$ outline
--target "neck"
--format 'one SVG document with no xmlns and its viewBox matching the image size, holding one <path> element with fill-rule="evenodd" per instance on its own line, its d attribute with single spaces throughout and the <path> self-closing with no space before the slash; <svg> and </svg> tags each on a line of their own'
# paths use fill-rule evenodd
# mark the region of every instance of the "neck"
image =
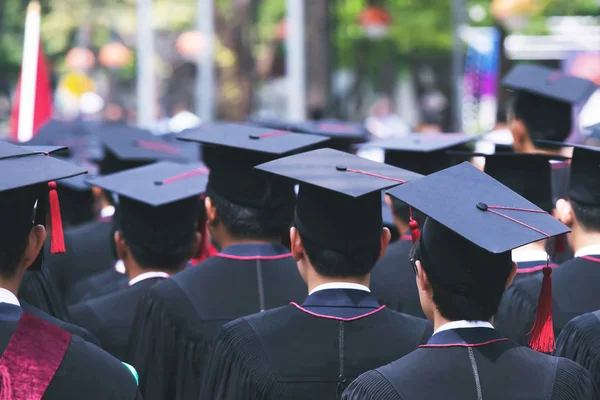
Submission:
<svg viewBox="0 0 600 400">
<path fill-rule="evenodd" d="M 453 322 L 456 320 L 450 320 L 445 318 L 441 315 L 437 309 L 436 309 L 434 313 L 433 320 L 432 322 L 434 326 L 434 332 L 444 325 L 451 322 Z M 493 325 L 493 318 L 491 318 L 488 322 L 492 323 Z"/>
<path fill-rule="evenodd" d="M 593 245 L 600 245 L 600 232 L 588 232 L 584 231 L 580 224 L 573 224 L 572 231 L 569 238 L 570 239 L 570 243 L 574 251 L 576 252 L 585 247 Z"/>
<path fill-rule="evenodd" d="M 408 232 L 410 232 L 410 228 L 409 225 L 402 220 L 398 218 L 394 217 L 396 227 L 398 230 L 399 235 L 401 236 Z"/>
<path fill-rule="evenodd" d="M 174 269 L 163 269 L 150 267 L 146 268 L 141 267 L 137 262 L 128 260 L 126 262 L 124 259 L 124 263 L 129 282 L 130 281 L 145 273 L 152 272 L 164 272 L 173 275 L 181 271 L 185 268 L 185 264 L 178 267 Z"/>
<path fill-rule="evenodd" d="M 536 147 L 531 140 L 527 140 L 520 146 L 519 153 L 536 154 L 541 154 L 561 156 L 562 154 L 562 148 L 552 149 L 544 149 Z"/>
<path fill-rule="evenodd" d="M 531 243 L 513 250 L 512 251 L 513 256 L 516 254 L 525 253 L 535 251 L 541 251 L 546 252 L 546 242 L 545 240 L 541 240 L 541 241 Z"/>
<path fill-rule="evenodd" d="M 370 273 L 364 276 L 352 277 L 328 277 L 318 274 L 312 265 L 307 271 L 306 280 L 307 285 L 309 294 L 313 289 L 323 284 L 336 282 L 351 283 L 359 284 L 364 286 L 369 287 L 370 283 Z"/>
<path fill-rule="evenodd" d="M 278 239 L 270 239 L 248 238 L 236 238 L 226 235 L 225 235 L 216 240 L 215 240 L 218 245 L 220 249 L 224 249 L 230 246 L 238 244 L 279 244 L 281 241 Z"/>
</svg>

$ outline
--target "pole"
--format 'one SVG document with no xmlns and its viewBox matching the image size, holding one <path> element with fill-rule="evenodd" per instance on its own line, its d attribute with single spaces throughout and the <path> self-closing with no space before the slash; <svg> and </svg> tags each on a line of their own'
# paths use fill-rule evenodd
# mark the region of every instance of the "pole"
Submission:
<svg viewBox="0 0 600 400">
<path fill-rule="evenodd" d="M 154 34 L 152 26 L 152 0 L 137 0 L 137 56 L 137 122 L 141 127 L 150 128 L 155 121 L 156 89 L 156 82 L 154 72 Z"/>
<path fill-rule="evenodd" d="M 36 0 L 29 3 L 26 15 L 25 26 L 23 56 L 22 63 L 19 105 L 18 134 L 18 138 L 19 142 L 24 142 L 30 140 L 33 136 L 35 105 L 37 73 L 37 69 L 40 41 L 40 25 L 41 21 L 40 12 L 40 4 Z"/>
<path fill-rule="evenodd" d="M 305 18 L 304 0 L 286 0 L 286 18 L 287 30 L 286 41 L 287 53 L 286 60 L 288 103 L 288 119 L 291 121 L 300 121 L 306 119 L 306 88 L 305 27 Z"/>
<path fill-rule="evenodd" d="M 203 49 L 198 56 L 197 60 L 196 95 L 196 110 L 197 114 L 203 122 L 210 122 L 213 118 L 213 112 L 215 100 L 214 85 L 214 0 L 197 0 L 197 29 L 202 35 L 205 41 Z"/>
<path fill-rule="evenodd" d="M 452 10 L 453 44 L 452 51 L 452 64 L 450 82 L 453 82 L 453 109 L 452 124 L 455 132 L 462 132 L 462 112 L 463 90 L 463 44 L 458 32 L 465 23 L 466 7 L 465 0 L 452 0 Z"/>
</svg>

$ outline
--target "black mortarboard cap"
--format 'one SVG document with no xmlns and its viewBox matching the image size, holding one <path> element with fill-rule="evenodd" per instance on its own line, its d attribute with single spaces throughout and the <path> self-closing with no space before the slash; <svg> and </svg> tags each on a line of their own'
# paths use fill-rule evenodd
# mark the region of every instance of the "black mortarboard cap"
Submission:
<svg viewBox="0 0 600 400">
<path fill-rule="evenodd" d="M 171 161 L 183 163 L 193 161 L 189 159 L 188 154 L 180 147 L 180 143 L 173 141 L 168 141 L 160 136 L 155 136 L 149 132 L 136 127 L 125 125 L 111 125 L 109 129 L 105 129 L 99 136 L 104 149 L 104 156 L 100 164 L 100 174 L 105 175 L 153 163 L 159 161 Z"/>
<path fill-rule="evenodd" d="M 419 178 L 419 174 L 331 149 L 320 149 L 269 162 L 256 167 L 256 169 L 300 183 L 295 220 L 295 224 L 304 240 L 313 242 L 342 253 L 355 252 L 379 240 L 382 226 L 381 201 L 381 190 L 397 185 L 409 180 Z"/>
<path fill-rule="evenodd" d="M 374 141 L 367 144 L 364 146 L 381 148 L 385 150 L 385 163 L 410 170 L 425 175 L 430 174 L 451 166 L 453 159 L 446 154 L 447 150 L 465 148 L 466 144 L 476 139 L 475 137 L 460 133 L 451 133 L 447 134 L 413 134 L 403 137 L 393 138 Z"/>
<path fill-rule="evenodd" d="M 142 251 L 156 255 L 174 253 L 189 246 L 195 231 L 195 226 L 200 208 L 200 195 L 205 192 L 208 180 L 208 170 L 202 163 L 182 164 L 165 161 L 116 173 L 91 180 L 90 184 L 119 195 L 118 210 L 118 225 L 130 246 L 135 246 Z"/>
<path fill-rule="evenodd" d="M 594 82 L 586 79 L 568 75 L 558 70 L 552 69 L 544 66 L 531 64 L 523 64 L 515 66 L 503 79 L 503 86 L 513 90 L 522 91 L 548 98 L 571 104 L 576 104 L 585 102 L 597 87 Z"/>
<path fill-rule="evenodd" d="M 232 203 L 247 207 L 266 209 L 293 202 L 294 194 L 292 186 L 277 179 L 266 180 L 265 176 L 253 170 L 254 166 L 277 158 L 285 155 L 316 147 L 327 141 L 327 138 L 315 135 L 298 134 L 289 132 L 236 124 L 216 124 L 203 126 L 185 131 L 180 136 L 181 140 L 198 142 L 203 144 L 203 158 L 210 170 L 209 181 L 209 188 Z"/>
</svg>

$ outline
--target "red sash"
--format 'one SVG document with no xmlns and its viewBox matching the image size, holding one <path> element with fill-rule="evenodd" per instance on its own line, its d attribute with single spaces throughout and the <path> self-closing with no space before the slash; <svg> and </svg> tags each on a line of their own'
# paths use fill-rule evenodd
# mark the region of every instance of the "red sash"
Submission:
<svg viewBox="0 0 600 400">
<path fill-rule="evenodd" d="M 28 313 L 24 312 L 0 360 L 0 400 L 41 400 L 62 361 L 71 340 L 71 335 L 58 327 L 40 319 Z"/>
</svg>

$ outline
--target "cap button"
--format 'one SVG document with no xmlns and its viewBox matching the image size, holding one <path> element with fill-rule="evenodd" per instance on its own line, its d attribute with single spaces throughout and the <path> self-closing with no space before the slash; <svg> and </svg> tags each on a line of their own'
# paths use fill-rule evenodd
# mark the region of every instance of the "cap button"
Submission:
<svg viewBox="0 0 600 400">
<path fill-rule="evenodd" d="M 163 185 L 163 181 L 154 181 L 154 184 L 157 186 L 161 186 Z"/>
<path fill-rule="evenodd" d="M 347 171 L 347 167 L 342 165 L 337 165 L 336 168 L 337 171 Z"/>
<path fill-rule="evenodd" d="M 255 140 L 261 139 L 260 138 L 260 136 L 256 134 L 249 134 L 249 138 Z"/>
<path fill-rule="evenodd" d="M 475 206 L 480 210 L 485 211 L 489 210 L 488 209 L 488 205 L 486 203 L 480 202 Z"/>
</svg>

